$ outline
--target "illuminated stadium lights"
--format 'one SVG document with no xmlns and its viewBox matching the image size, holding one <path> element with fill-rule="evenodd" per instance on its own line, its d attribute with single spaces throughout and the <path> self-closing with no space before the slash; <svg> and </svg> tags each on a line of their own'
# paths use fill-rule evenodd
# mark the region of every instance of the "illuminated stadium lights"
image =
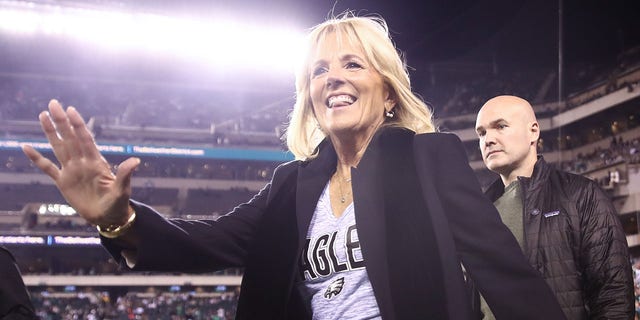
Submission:
<svg viewBox="0 0 640 320">
<path fill-rule="evenodd" d="M 68 205 L 64 204 L 41 204 L 37 212 L 41 215 L 57 215 L 70 216 L 75 215 L 77 214 L 75 210 L 76 209 L 74 209 Z"/>
<path fill-rule="evenodd" d="M 87 9 L 56 6 L 24 2 L 0 1 L 0 32 L 27 34 L 58 35 L 72 38 L 112 51 L 128 51 L 160 53 L 188 58 L 214 66 L 229 69 L 253 69 L 257 68 L 292 73 L 295 61 L 300 52 L 298 45 L 303 38 L 303 34 L 275 26 L 253 25 L 244 22 L 216 17 L 209 20 L 182 19 L 154 14 Z"/>
<path fill-rule="evenodd" d="M 15 10 L 8 10 L 0 9 L 0 28 L 4 29 L 11 32 L 22 33 L 32 33 L 38 31 L 38 26 L 41 22 L 41 16 L 34 12 L 23 12 Z"/>
</svg>

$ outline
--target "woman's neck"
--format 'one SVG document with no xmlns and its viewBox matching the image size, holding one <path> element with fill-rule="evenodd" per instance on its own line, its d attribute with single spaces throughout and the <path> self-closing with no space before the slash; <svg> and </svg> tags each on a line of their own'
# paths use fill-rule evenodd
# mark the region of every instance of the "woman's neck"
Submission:
<svg viewBox="0 0 640 320">
<path fill-rule="evenodd" d="M 345 173 L 350 172 L 350 167 L 357 167 L 371 139 L 371 138 L 366 140 L 362 140 L 358 142 L 354 141 L 350 141 L 338 140 L 334 142 L 334 146 L 337 156 L 338 160 L 337 167 L 337 171 Z"/>
<path fill-rule="evenodd" d="M 338 158 L 337 169 L 339 172 L 348 173 L 350 179 L 350 167 L 357 167 L 373 137 L 382 124 L 379 124 L 363 135 L 346 134 L 341 136 L 332 136 L 331 139 Z"/>
</svg>

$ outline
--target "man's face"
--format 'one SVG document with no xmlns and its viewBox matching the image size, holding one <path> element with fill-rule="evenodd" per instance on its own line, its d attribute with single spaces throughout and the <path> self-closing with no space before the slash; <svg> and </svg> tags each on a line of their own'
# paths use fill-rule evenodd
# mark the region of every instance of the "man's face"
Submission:
<svg viewBox="0 0 640 320">
<path fill-rule="evenodd" d="M 535 154 L 535 142 L 538 138 L 537 131 L 532 131 L 532 127 L 535 123 L 535 121 L 528 122 L 522 107 L 501 103 L 492 103 L 490 100 L 480 111 L 477 116 L 476 127 L 476 132 L 479 138 L 479 146 L 482 154 L 483 160 L 488 169 L 501 175 L 507 176 L 512 172 L 520 168 L 527 159 L 535 159 L 528 156 L 533 152 Z"/>
</svg>

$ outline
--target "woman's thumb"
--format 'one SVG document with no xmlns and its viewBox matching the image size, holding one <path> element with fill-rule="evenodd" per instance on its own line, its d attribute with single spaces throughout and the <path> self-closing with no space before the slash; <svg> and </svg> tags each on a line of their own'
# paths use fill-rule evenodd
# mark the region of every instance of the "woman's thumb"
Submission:
<svg viewBox="0 0 640 320">
<path fill-rule="evenodd" d="M 131 177 L 133 172 L 141 162 L 139 158 L 131 157 L 121 163 L 118 167 L 116 171 L 116 182 L 119 186 L 121 190 L 130 190 L 131 181 Z"/>
</svg>

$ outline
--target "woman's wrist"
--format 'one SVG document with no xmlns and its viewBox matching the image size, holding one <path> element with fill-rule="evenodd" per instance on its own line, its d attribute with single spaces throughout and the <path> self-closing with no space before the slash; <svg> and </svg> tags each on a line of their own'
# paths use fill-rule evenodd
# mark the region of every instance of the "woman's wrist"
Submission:
<svg viewBox="0 0 640 320">
<path fill-rule="evenodd" d="M 111 239 L 119 237 L 125 234 L 133 225 L 135 221 L 136 217 L 136 213 L 130 206 L 129 208 L 130 214 L 128 220 L 123 224 L 112 224 L 107 226 L 103 226 L 97 225 L 96 227 L 100 235 L 107 238 Z"/>
</svg>

